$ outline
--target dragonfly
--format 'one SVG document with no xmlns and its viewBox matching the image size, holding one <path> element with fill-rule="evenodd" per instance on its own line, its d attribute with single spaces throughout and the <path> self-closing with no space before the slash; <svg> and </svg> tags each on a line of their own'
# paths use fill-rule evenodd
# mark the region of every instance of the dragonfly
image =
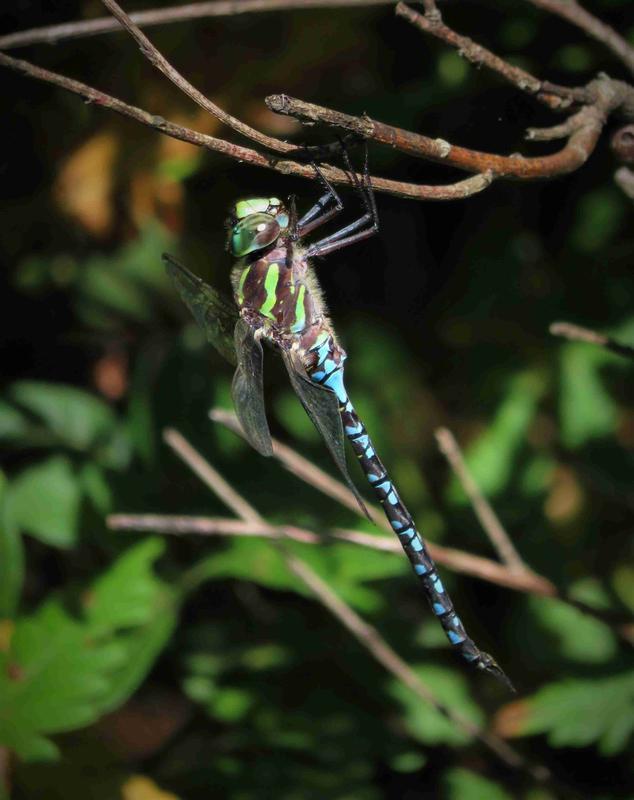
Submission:
<svg viewBox="0 0 634 800">
<path fill-rule="evenodd" d="M 311 260 L 363 241 L 378 231 L 378 217 L 370 185 L 360 187 L 366 210 L 359 218 L 309 245 L 304 237 L 339 214 L 344 207 L 335 189 L 321 176 L 327 192 L 298 220 L 293 197 L 287 205 L 275 197 L 255 197 L 238 201 L 231 208 L 228 223 L 228 248 L 235 261 L 231 274 L 233 299 L 227 298 L 166 253 L 163 257 L 176 288 L 208 339 L 225 358 L 236 366 L 232 384 L 232 396 L 236 413 L 249 443 L 264 457 L 274 454 L 263 395 L 263 341 L 282 356 L 292 387 L 324 441 L 344 479 L 367 514 L 363 501 L 349 474 L 345 454 L 345 438 L 349 442 L 366 477 L 421 584 L 430 605 L 452 646 L 468 662 L 514 688 L 494 657 L 481 650 L 467 634 L 424 541 L 390 477 L 348 395 L 344 382 L 344 364 L 347 354 L 339 342 L 327 311 Z"/>
</svg>

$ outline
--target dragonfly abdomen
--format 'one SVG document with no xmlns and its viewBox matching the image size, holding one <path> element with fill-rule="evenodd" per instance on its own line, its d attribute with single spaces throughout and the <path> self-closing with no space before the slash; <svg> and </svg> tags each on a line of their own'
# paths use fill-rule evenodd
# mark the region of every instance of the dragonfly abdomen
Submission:
<svg viewBox="0 0 634 800">
<path fill-rule="evenodd" d="M 401 500 L 397 491 L 377 453 L 366 429 L 347 394 L 343 378 L 343 363 L 346 355 L 328 334 L 323 333 L 308 352 L 316 362 L 307 367 L 312 381 L 331 389 L 337 396 L 345 435 L 349 440 L 364 473 L 382 507 L 386 517 L 397 536 L 416 574 L 419 578 L 432 610 L 442 626 L 450 643 L 466 660 L 491 673 L 510 686 L 508 679 L 491 655 L 480 650 L 472 639 L 468 636 L 438 573 L 434 562 L 409 512 Z"/>
</svg>

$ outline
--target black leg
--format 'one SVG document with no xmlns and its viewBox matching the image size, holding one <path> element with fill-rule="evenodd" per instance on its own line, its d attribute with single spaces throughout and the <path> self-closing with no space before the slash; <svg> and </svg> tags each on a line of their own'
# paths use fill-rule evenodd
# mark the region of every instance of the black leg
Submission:
<svg viewBox="0 0 634 800">
<path fill-rule="evenodd" d="M 376 234 L 377 228 L 373 225 L 372 227 L 349 236 L 331 241 L 327 243 L 319 242 L 309 248 L 306 252 L 307 257 L 322 256 L 353 244 L 368 238 Z M 364 221 L 365 217 L 357 221 L 358 222 Z"/>
<path fill-rule="evenodd" d="M 325 188 L 326 192 L 308 212 L 306 212 L 298 222 L 297 226 L 298 234 L 302 237 L 334 217 L 343 209 L 343 204 L 338 194 L 334 188 L 322 173 L 317 164 L 313 164 L 319 180 Z M 335 207 L 326 211 L 327 206 L 334 201 Z"/>
<path fill-rule="evenodd" d="M 308 257 L 327 254 L 363 240 L 375 234 L 379 230 L 378 217 L 374 197 L 369 176 L 368 161 L 368 151 L 366 146 L 363 178 L 361 182 L 353 170 L 347 154 L 344 149 L 343 154 L 352 180 L 361 196 L 367 212 L 360 218 L 341 229 L 310 246 L 305 253 Z M 358 230 L 368 223 L 371 225 L 364 231 Z"/>
</svg>

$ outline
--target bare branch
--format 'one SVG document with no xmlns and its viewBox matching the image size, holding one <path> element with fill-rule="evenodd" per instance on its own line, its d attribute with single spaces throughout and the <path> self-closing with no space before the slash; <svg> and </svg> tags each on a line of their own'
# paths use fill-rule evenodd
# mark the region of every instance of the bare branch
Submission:
<svg viewBox="0 0 634 800">
<path fill-rule="evenodd" d="M 213 0 L 209 2 L 195 2 L 181 5 L 135 12 L 129 15 L 131 21 L 142 28 L 166 24 L 209 18 L 214 18 L 252 13 L 281 11 L 393 5 L 393 0 Z M 39 43 L 55 44 L 64 40 L 80 38 L 121 31 L 120 23 L 109 17 L 81 20 L 55 25 L 40 27 L 17 32 L 0 37 L 0 49 L 7 50 Z"/>
<path fill-rule="evenodd" d="M 0 65 L 41 81 L 54 85 L 78 95 L 88 102 L 115 112 L 169 136 L 215 152 L 219 152 L 242 163 L 268 168 L 283 174 L 316 180 L 315 170 L 308 164 L 287 160 L 281 160 L 271 155 L 265 155 L 255 150 L 204 134 L 166 120 L 75 80 L 0 52 Z M 485 174 L 443 186 L 428 186 L 403 182 L 372 176 L 372 185 L 375 190 L 405 198 L 436 201 L 462 199 L 483 190 L 491 184 L 491 175 Z M 322 172 L 330 182 L 355 187 L 351 175 L 340 169 L 327 165 L 322 165 Z M 298 147 L 295 151 L 305 153 L 304 149 Z"/>
<path fill-rule="evenodd" d="M 531 4 L 563 18 L 583 31 L 588 35 L 606 46 L 634 73 L 634 48 L 610 26 L 600 20 L 588 12 L 575 0 L 526 0 Z"/>
<path fill-rule="evenodd" d="M 272 544 L 279 550 L 289 568 L 313 593 L 317 598 L 379 663 L 424 701 L 428 703 L 470 736 L 479 740 L 504 763 L 508 766 L 525 772 L 538 781 L 549 780 L 550 774 L 545 767 L 528 763 L 524 757 L 497 736 L 488 732 L 458 712 L 441 703 L 433 692 L 381 636 L 377 629 L 367 623 L 330 588 L 305 562 L 291 554 L 277 541 Z M 266 524 L 264 520 L 180 434 L 171 430 L 166 432 L 165 437 L 174 449 L 207 485 L 242 518 L 243 522 Z"/>
<path fill-rule="evenodd" d="M 187 441 L 179 432 L 173 429 L 165 429 L 164 434 L 164 440 L 172 449 L 209 488 L 238 516 L 246 522 L 260 524 L 264 521 L 257 511 L 228 484 L 222 477 Z"/>
<path fill-rule="evenodd" d="M 551 324 L 549 330 L 552 335 L 559 336 L 574 341 L 578 341 L 598 345 L 603 347 L 619 355 L 630 359 L 634 359 L 634 346 L 624 344 L 608 336 L 587 328 L 567 322 L 558 322 Z"/>
<path fill-rule="evenodd" d="M 403 17 L 420 30 L 435 36 L 458 50 L 459 54 L 477 66 L 483 65 L 502 76 L 506 80 L 521 90 L 535 97 L 553 109 L 567 108 L 573 102 L 588 102 L 589 98 L 585 88 L 571 88 L 549 84 L 549 90 L 545 91 L 543 82 L 523 69 L 512 65 L 468 37 L 457 33 L 443 23 L 441 15 L 433 0 L 428 0 L 424 16 L 415 11 L 403 2 L 399 2 L 396 8 L 396 14 Z"/>
<path fill-rule="evenodd" d="M 582 603 L 561 593 L 550 580 L 526 567 L 520 570 L 513 570 L 492 560 L 453 548 L 446 547 L 427 541 L 427 546 L 434 561 L 456 572 L 469 575 L 511 589 L 537 595 L 556 598 L 609 625 L 627 644 L 634 645 L 634 630 L 629 617 L 624 618 L 611 612 Z M 363 519 L 366 519 L 349 489 L 288 447 L 273 439 L 274 455 L 294 474 L 308 484 L 341 503 Z M 328 532 L 330 536 L 371 548 L 401 553 L 401 544 L 393 537 L 379 537 L 357 531 L 338 528 Z M 210 411 L 210 417 L 244 438 L 244 434 L 234 413 L 217 408 Z M 377 508 L 367 504 L 371 515 L 379 527 L 393 534 L 384 517 Z M 311 534 L 303 529 L 303 534 Z"/>
<path fill-rule="evenodd" d="M 102 0 L 103 5 L 109 10 L 130 34 L 138 44 L 143 55 L 179 89 L 210 114 L 242 135 L 275 152 L 288 153 L 297 149 L 294 145 L 264 134 L 239 120 L 226 112 L 199 91 L 177 71 L 157 49 L 140 29 L 114 0 Z"/>
<path fill-rule="evenodd" d="M 456 146 L 443 139 L 434 139 L 379 122 L 367 117 L 355 117 L 284 95 L 273 95 L 266 98 L 267 107 L 276 112 L 315 122 L 320 122 L 356 133 L 367 140 L 384 144 L 411 155 L 479 174 L 490 172 L 496 177 L 526 180 L 551 177 L 572 172 L 584 164 L 594 150 L 609 114 L 617 108 L 631 103 L 634 98 L 634 89 L 626 84 L 606 78 L 599 78 L 587 85 L 594 98 L 593 105 L 584 107 L 584 115 L 576 115 L 578 123 L 564 147 L 555 154 L 538 157 L 526 157 L 519 155 L 503 156 Z"/>
<path fill-rule="evenodd" d="M 359 511 L 358 502 L 348 487 L 338 481 L 292 449 L 273 437 L 273 454 L 290 473 L 355 513 Z M 213 408 L 209 413 L 210 418 L 215 422 L 223 425 L 244 439 L 244 432 L 234 413 L 221 408 Z M 393 533 L 382 511 L 372 504 L 367 504 L 368 512 L 373 521 L 378 527 Z M 400 543 L 394 540 L 400 552 Z"/>
<path fill-rule="evenodd" d="M 539 782 L 549 781 L 550 774 L 547 768 L 539 764 L 531 764 L 521 755 L 500 738 L 478 726 L 460 713 L 442 704 L 432 691 L 412 669 L 388 644 L 381 636 L 377 629 L 367 623 L 339 598 L 321 578 L 305 563 L 290 554 L 287 558 L 288 565 L 313 591 L 322 602 L 372 655 L 388 671 L 418 696 L 435 708 L 460 728 L 483 743 L 502 761 L 508 766 L 526 772 L 535 780 Z"/>
<path fill-rule="evenodd" d="M 468 469 L 458 444 L 452 433 L 446 428 L 438 428 L 435 433 L 439 448 L 449 463 L 469 499 L 482 527 L 488 536 L 501 561 L 509 567 L 513 572 L 526 572 L 528 569 L 491 506 L 480 490 L 476 482 Z"/>
<path fill-rule="evenodd" d="M 153 514 L 114 514 L 107 518 L 108 527 L 117 530 L 152 531 L 172 535 L 234 536 L 261 537 L 275 539 L 288 538 L 305 544 L 322 545 L 334 540 L 346 542 L 392 554 L 402 557 L 402 547 L 394 536 L 380 536 L 347 529 L 336 528 L 319 535 L 304 528 L 288 525 L 276 525 L 213 517 L 173 516 Z M 428 543 L 429 550 L 435 562 L 455 572 L 471 576 L 513 590 L 540 596 L 557 596 L 557 590 L 550 581 L 529 571 L 517 573 L 492 560 L 456 549 Z"/>
</svg>

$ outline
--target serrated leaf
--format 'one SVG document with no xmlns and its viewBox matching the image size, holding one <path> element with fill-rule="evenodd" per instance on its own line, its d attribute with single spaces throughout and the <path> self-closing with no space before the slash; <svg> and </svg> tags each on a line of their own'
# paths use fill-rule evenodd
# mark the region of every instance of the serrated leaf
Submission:
<svg viewBox="0 0 634 800">
<path fill-rule="evenodd" d="M 560 402 L 561 434 L 565 447 L 576 448 L 591 440 L 612 434 L 616 426 L 618 415 L 616 406 L 603 384 L 599 370 L 601 366 L 613 357 L 598 348 L 592 348 L 580 343 L 570 343 L 561 348 L 561 383 Z"/>
<path fill-rule="evenodd" d="M 73 469 L 70 460 L 63 456 L 54 456 L 24 470 L 11 482 L 7 499 L 7 512 L 11 524 L 37 538 L 46 544 L 62 548 L 71 547 L 76 541 L 81 492 L 78 478 Z"/>
<path fill-rule="evenodd" d="M 547 734 L 549 743 L 555 747 L 585 747 L 594 743 L 603 755 L 615 755 L 625 748 L 634 728 L 634 673 L 627 673 L 607 678 L 592 680 L 569 680 L 548 685 L 523 703 L 523 713 L 516 731 L 517 735 Z"/>
<path fill-rule="evenodd" d="M 35 758 L 42 749 L 42 734 L 61 732 L 85 725 L 98 717 L 100 696 L 108 687 L 107 674 L 122 657 L 122 650 L 113 642 L 99 644 L 87 641 L 86 633 L 81 623 L 71 619 L 56 602 L 49 602 L 28 618 L 17 620 L 8 652 L 0 653 L 0 741 L 24 758 Z M 48 756 L 54 752 L 48 747 Z"/>
<path fill-rule="evenodd" d="M 471 735 L 446 718 L 442 713 L 423 701 L 399 681 L 392 680 L 388 692 L 403 705 L 403 716 L 405 724 L 412 735 L 424 744 L 447 744 L 453 746 L 460 746 L 468 743 L 472 739 Z M 472 700 L 468 685 L 463 676 L 439 666 L 426 665 L 414 667 L 416 673 L 444 706 L 460 709 L 461 714 L 476 724 L 483 723 L 483 715 L 480 709 Z"/>
<path fill-rule="evenodd" d="M 71 448 L 83 451 L 94 445 L 98 440 L 103 439 L 111 432 L 116 423 L 115 414 L 109 406 L 98 398 L 87 392 L 67 385 L 32 381 L 22 381 L 11 385 L 10 394 L 17 404 L 28 410 L 42 421 L 48 430 L 57 436 L 61 442 Z"/>
<path fill-rule="evenodd" d="M 128 699 L 142 683 L 159 655 L 171 637 L 177 624 L 178 596 L 165 587 L 154 598 L 154 617 L 144 625 L 131 631 L 125 635 L 116 638 L 124 653 L 121 666 L 111 672 L 109 689 L 101 699 L 103 714 L 112 711 Z"/>
<path fill-rule="evenodd" d="M 465 456 L 468 467 L 476 482 L 485 495 L 493 497 L 503 491 L 514 473 L 513 462 L 519 450 L 525 443 L 527 430 L 535 415 L 539 401 L 544 391 L 544 382 L 539 375 L 530 373 L 520 375 L 511 381 L 506 395 L 496 413 L 493 421 L 482 436 L 466 450 Z M 450 500 L 466 504 L 468 501 L 458 481 L 454 478 L 450 484 L 449 491 Z"/>
<path fill-rule="evenodd" d="M 617 642 L 614 634 L 606 624 L 568 604 L 552 598 L 539 597 L 531 597 L 529 601 L 532 611 L 557 644 L 559 651 L 564 658 L 583 663 L 605 663 L 613 657 L 617 650 Z"/>
<path fill-rule="evenodd" d="M 44 735 L 70 730 L 89 724 L 127 699 L 143 680 L 174 629 L 177 617 L 178 595 L 158 580 L 149 568 L 162 551 L 162 540 L 150 539 L 130 549 L 98 580 L 89 596 L 94 602 L 82 619 L 71 618 L 58 602 L 50 601 L 29 617 L 17 619 L 8 646 L 0 650 L 0 742 L 26 759 L 52 758 L 57 751 Z M 124 604 L 132 604 L 134 608 L 124 608 Z"/>
<path fill-rule="evenodd" d="M 492 781 L 467 769 L 456 768 L 448 771 L 445 777 L 448 800 L 512 800 L 511 796 L 503 789 Z"/>
<path fill-rule="evenodd" d="M 157 595 L 163 584 L 154 574 L 152 567 L 166 547 L 163 539 L 149 538 L 133 547 L 129 548 L 105 574 L 97 580 L 84 600 L 84 609 L 86 621 L 93 636 L 102 636 L 118 629 L 142 625 L 150 621 L 155 614 L 155 604 Z"/>
</svg>

